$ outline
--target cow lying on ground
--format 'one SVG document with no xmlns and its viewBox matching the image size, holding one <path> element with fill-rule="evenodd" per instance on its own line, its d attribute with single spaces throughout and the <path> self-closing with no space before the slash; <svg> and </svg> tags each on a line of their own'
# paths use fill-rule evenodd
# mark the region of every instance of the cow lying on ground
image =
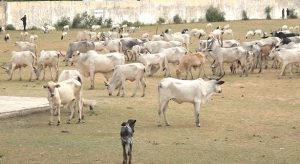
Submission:
<svg viewBox="0 0 300 164">
<path fill-rule="evenodd" d="M 158 115 L 159 117 L 158 126 L 161 126 L 161 114 L 163 113 L 164 118 L 166 126 L 170 125 L 167 120 L 166 113 L 169 101 L 172 100 L 180 104 L 184 102 L 194 103 L 195 119 L 196 127 L 200 127 L 200 122 L 199 117 L 201 104 L 203 104 L 215 93 L 221 93 L 222 90 L 220 85 L 221 85 L 225 82 L 220 80 L 224 75 L 217 79 L 213 79 L 206 81 L 200 78 L 193 80 L 182 80 L 171 78 L 165 78 L 161 80 L 158 87 L 159 97 L 159 106 Z"/>
<path fill-rule="evenodd" d="M 142 85 L 142 91 L 143 89 L 142 97 L 144 97 L 145 93 L 145 89 L 146 85 L 144 77 L 145 71 L 145 67 L 143 64 L 139 63 L 131 63 L 129 64 L 119 65 L 115 66 L 113 75 L 112 76 L 112 77 L 107 84 L 106 82 L 107 89 L 109 93 L 109 96 L 111 96 L 114 89 L 119 89 L 118 92 L 117 96 L 119 96 L 120 92 L 121 89 L 122 91 L 122 95 L 120 96 L 124 97 L 125 95 L 125 81 L 127 80 L 132 81 L 130 82 L 136 81 L 136 87 L 134 92 L 132 95 L 133 98 L 136 94 L 138 87 L 139 89 L 140 82 Z"/>
</svg>

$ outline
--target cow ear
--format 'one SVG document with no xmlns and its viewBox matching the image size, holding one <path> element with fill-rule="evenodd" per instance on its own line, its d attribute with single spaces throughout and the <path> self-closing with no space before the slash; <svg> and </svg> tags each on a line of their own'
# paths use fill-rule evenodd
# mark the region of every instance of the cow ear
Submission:
<svg viewBox="0 0 300 164">
<path fill-rule="evenodd" d="M 124 122 L 120 125 L 122 126 L 126 126 L 126 122 Z"/>
<path fill-rule="evenodd" d="M 221 85 L 225 83 L 225 81 L 219 80 L 221 81 L 217 81 L 217 84 Z"/>
<path fill-rule="evenodd" d="M 58 88 L 61 86 L 58 84 L 56 84 L 55 87 Z"/>
</svg>

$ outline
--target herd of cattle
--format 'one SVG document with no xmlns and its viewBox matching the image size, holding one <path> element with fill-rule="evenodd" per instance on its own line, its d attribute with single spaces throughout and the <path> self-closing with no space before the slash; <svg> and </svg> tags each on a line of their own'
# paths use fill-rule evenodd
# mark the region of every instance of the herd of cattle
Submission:
<svg viewBox="0 0 300 164">
<path fill-rule="evenodd" d="M 189 102 L 194 104 L 196 126 L 200 126 L 199 115 L 201 104 L 206 102 L 214 93 L 220 93 L 224 81 L 220 80 L 225 74 L 224 63 L 229 63 L 231 73 L 235 74 L 239 67 L 242 76 L 259 69 L 259 73 L 268 66 L 268 61 L 273 60 L 272 69 L 282 67 L 280 75 L 284 75 L 286 67 L 290 64 L 290 73 L 292 74 L 293 65 L 297 66 L 300 61 L 300 38 L 298 34 L 289 30 L 284 25 L 280 30 L 272 32 L 269 38 L 266 33 L 259 29 L 246 32 L 246 40 L 258 34 L 261 39 L 247 42 L 240 42 L 233 39 L 224 41 L 223 37 L 228 34 L 233 36 L 233 32 L 229 25 L 213 29 L 211 24 L 207 24 L 206 29 L 184 29 L 180 32 L 173 32 L 169 28 L 160 34 L 151 36 L 146 32 L 139 38 L 129 37 L 131 32 L 117 26 L 106 32 L 94 32 L 100 28 L 95 26 L 89 31 L 79 31 L 75 42 L 70 42 L 66 52 L 54 50 L 50 51 L 42 50 L 37 52 L 38 35 L 30 35 L 26 32 L 21 32 L 21 41 L 17 41 L 15 45 L 21 51 L 11 51 L 11 61 L 1 66 L 8 74 L 8 80 L 11 80 L 16 69 L 20 70 L 20 80 L 22 80 L 20 68 L 28 66 L 30 70 L 30 80 L 39 80 L 43 70 L 42 80 L 45 80 L 46 68 L 50 68 L 50 76 L 51 80 L 43 87 L 48 89 L 48 98 L 51 109 L 51 117 L 48 124 L 52 124 L 52 116 L 57 115 L 57 124 L 60 125 L 60 110 L 62 106 L 69 108 L 71 112 L 68 123 L 73 117 L 75 110 L 79 112 L 78 121 L 83 121 L 83 105 L 92 107 L 95 103 L 84 99 L 82 93 L 82 75 L 90 78 L 90 89 L 95 88 L 95 73 L 101 73 L 105 77 L 108 94 L 112 95 L 113 90 L 118 89 L 117 95 L 125 96 L 125 80 L 136 81 L 136 87 L 132 97 L 136 95 L 137 90 L 142 85 L 142 97 L 145 96 L 146 81 L 144 76 L 153 76 L 157 73 L 163 73 L 166 78 L 162 79 L 158 85 L 160 105 L 158 113 L 160 118 L 163 113 L 165 125 L 169 125 L 165 113 L 170 100 L 180 103 Z M 70 70 L 63 70 L 59 76 L 60 63 L 61 59 L 68 65 L 74 65 L 78 69 Z M 189 47 L 194 37 L 199 38 L 199 45 L 194 54 Z M 207 77 L 204 66 L 209 63 L 215 78 Z M 62 39 L 67 35 L 68 27 L 64 27 Z M 199 72 L 196 80 L 192 73 L 193 70 Z M 170 64 L 176 67 L 176 70 L 171 70 Z M 53 68 L 56 75 L 51 74 Z M 203 73 L 203 79 L 198 77 Z M 187 80 L 189 75 L 192 80 Z M 300 28 L 296 26 L 293 30 Z M 201 40 L 201 36 L 206 39 Z"/>
</svg>

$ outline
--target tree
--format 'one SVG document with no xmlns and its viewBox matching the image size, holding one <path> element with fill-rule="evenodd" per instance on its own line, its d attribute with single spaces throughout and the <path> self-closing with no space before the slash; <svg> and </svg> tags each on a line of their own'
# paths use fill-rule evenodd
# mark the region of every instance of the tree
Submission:
<svg viewBox="0 0 300 164">
<path fill-rule="evenodd" d="M 266 19 L 271 19 L 271 15 L 270 14 L 273 8 L 269 6 L 267 6 L 264 11 L 267 16 L 266 15 Z"/>
</svg>

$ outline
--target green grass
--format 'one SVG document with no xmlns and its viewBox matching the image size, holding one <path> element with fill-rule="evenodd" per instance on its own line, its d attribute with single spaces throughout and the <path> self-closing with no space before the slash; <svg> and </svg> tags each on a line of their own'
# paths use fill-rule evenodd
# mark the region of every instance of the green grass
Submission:
<svg viewBox="0 0 300 164">
<path fill-rule="evenodd" d="M 211 101 L 202 106 L 200 118 L 202 128 L 195 128 L 193 104 L 178 104 L 171 102 L 167 113 L 171 127 L 157 127 L 156 122 L 157 118 L 158 102 L 157 83 L 163 78 L 161 74 L 146 78 L 147 87 L 145 98 L 140 98 L 141 90 L 138 90 L 137 97 L 133 98 L 130 97 L 135 84 L 128 82 L 126 88 L 127 93 L 126 97 L 116 97 L 114 91 L 114 96 L 109 97 L 103 83 L 104 79 L 101 74 L 96 75 L 95 90 L 88 90 L 90 79 L 84 78 L 84 98 L 97 100 L 97 106 L 95 110 L 98 115 L 90 115 L 89 111 L 85 109 L 86 123 L 82 124 L 76 124 L 74 119 L 70 124 L 66 124 L 69 112 L 63 109 L 61 119 L 63 123 L 59 126 L 48 126 L 49 112 L 44 112 L 21 117 L 0 120 L 0 163 L 122 163 L 122 151 L 119 134 L 121 123 L 129 118 L 133 118 L 137 120 L 134 138 L 133 155 L 133 163 L 155 164 L 160 163 L 166 164 L 185 163 L 299 163 L 300 159 L 300 96 L 299 87 L 300 79 L 299 74 L 278 79 L 279 70 L 263 70 L 262 74 L 255 73 L 242 78 L 237 75 L 230 75 L 228 65 L 225 69 L 227 73 L 224 79 L 223 92 L 214 96 Z M 29 70 L 24 69 L 23 74 L 23 81 L 18 81 L 18 70 L 12 81 L 6 81 L 4 71 L 0 69 L 0 95 L 37 96 L 46 96 L 47 92 L 41 86 L 48 81 L 27 82 Z M 260 28 L 268 32 L 285 24 L 290 25 L 298 25 L 299 20 L 252 20 L 215 23 L 213 25 L 222 25 L 230 23 L 236 39 L 243 41 L 246 31 Z M 44 35 L 38 31 L 33 31 L 39 35 L 38 50 L 45 49 L 66 50 L 69 41 L 59 41 L 61 31 Z M 13 43 L 18 40 L 19 31 L 8 31 L 13 39 L 8 43 L 0 42 L 0 62 L 9 61 L 10 51 L 15 50 Z M 188 24 L 164 25 L 159 27 L 159 32 L 169 27 L 178 32 L 185 27 L 192 28 L 204 28 L 206 24 Z M 153 35 L 157 26 L 145 26 L 133 36 L 141 36 L 145 31 Z M 190 46 L 192 51 L 197 47 L 198 42 L 195 38 Z M 71 30 L 68 38 L 75 38 L 77 30 Z M 67 68 L 61 63 L 61 70 Z M 0 37 L 4 37 L 2 33 Z"/>
</svg>

